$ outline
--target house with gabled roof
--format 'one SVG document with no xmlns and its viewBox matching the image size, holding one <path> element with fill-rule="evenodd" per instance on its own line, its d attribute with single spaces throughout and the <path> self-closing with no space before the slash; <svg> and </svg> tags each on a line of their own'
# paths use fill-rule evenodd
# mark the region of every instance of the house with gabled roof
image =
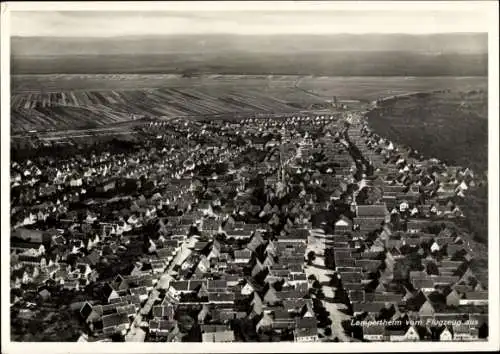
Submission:
<svg viewBox="0 0 500 354">
<path fill-rule="evenodd" d="M 382 264 L 381 260 L 361 259 L 357 259 L 356 258 L 355 263 L 357 267 L 361 267 L 365 272 L 375 272 L 380 268 Z"/>
<path fill-rule="evenodd" d="M 102 314 L 102 307 L 97 308 L 89 302 L 87 300 L 82 306 L 80 310 L 80 315 L 86 323 L 90 323 L 98 321 L 101 318 Z"/>
<path fill-rule="evenodd" d="M 452 326 L 441 326 L 441 327 L 437 329 L 437 334 L 439 338 L 439 341 L 444 342 L 452 341 L 453 339 L 453 330 Z"/>
<path fill-rule="evenodd" d="M 420 290 L 428 292 L 430 291 L 434 291 L 435 285 L 433 280 L 430 276 L 426 276 L 424 277 L 418 278 L 414 278 L 411 282 L 413 286 L 416 290 Z"/>
<path fill-rule="evenodd" d="M 361 302 L 357 303 L 353 303 L 352 305 L 353 309 L 353 313 L 355 316 L 358 315 L 366 313 L 371 314 L 379 314 L 381 310 L 385 308 L 385 303 L 367 302 Z"/>
<path fill-rule="evenodd" d="M 357 205 L 355 210 L 357 218 L 358 217 L 375 217 L 384 218 L 388 215 L 388 211 L 386 205 L 384 204 L 374 204 L 372 205 Z"/>
<path fill-rule="evenodd" d="M 446 305 L 449 306 L 459 306 L 460 304 L 461 295 L 459 293 L 456 289 L 452 288 L 448 288 L 444 293 L 444 294 L 446 297 Z"/>
<path fill-rule="evenodd" d="M 279 298 L 275 289 L 272 285 L 269 285 L 267 290 L 264 295 L 263 299 L 262 299 L 264 303 L 272 306 L 273 305 L 279 302 Z"/>
<path fill-rule="evenodd" d="M 469 305 L 480 306 L 489 304 L 488 303 L 488 291 L 469 291 L 464 293 L 461 297 L 459 301 L 459 306 Z"/>
<path fill-rule="evenodd" d="M 417 233 L 421 231 L 428 223 L 428 221 L 426 220 L 412 219 L 407 222 L 407 232 L 410 233 Z"/>
<path fill-rule="evenodd" d="M 161 303 L 163 304 L 153 306 L 152 310 L 152 314 L 154 318 L 159 319 L 173 319 L 175 312 L 174 306 L 170 304 L 165 304 Z"/>
<path fill-rule="evenodd" d="M 245 282 L 241 289 L 240 293 L 243 295 L 250 295 L 254 293 L 255 289 L 255 288 L 251 281 L 245 280 Z"/>
<path fill-rule="evenodd" d="M 177 321 L 173 320 L 162 320 L 154 319 L 149 321 L 149 331 L 153 336 L 162 337 L 168 337 L 167 341 L 173 341 L 175 337 L 179 332 Z"/>
<path fill-rule="evenodd" d="M 282 302 L 283 308 L 289 312 L 299 316 L 303 318 L 311 318 L 315 316 L 312 300 L 310 299 L 296 298 L 291 299 L 284 299 Z"/>
<path fill-rule="evenodd" d="M 140 287 L 130 288 L 129 291 L 132 296 L 138 296 L 141 301 L 143 301 L 147 300 L 148 296 L 148 290 L 143 286 Z"/>
<path fill-rule="evenodd" d="M 124 334 L 130 326 L 130 322 L 128 316 L 125 314 L 113 313 L 115 314 L 103 315 L 101 319 L 102 325 L 102 333 L 106 335 L 112 335 L 118 333 Z"/>
<path fill-rule="evenodd" d="M 452 326 L 453 332 L 453 340 L 456 341 L 464 342 L 469 341 L 475 341 L 479 340 L 479 332 L 477 328 L 463 324 L 457 324 Z"/>
<path fill-rule="evenodd" d="M 366 301 L 365 294 L 365 290 L 360 289 L 358 290 L 347 290 L 348 294 L 349 301 L 351 304 L 356 303 L 362 303 Z"/>
<path fill-rule="evenodd" d="M 209 292 L 213 292 L 222 291 L 228 288 L 228 281 L 225 279 L 220 279 L 218 280 L 209 280 L 207 281 L 207 285 L 206 287 Z"/>
<path fill-rule="evenodd" d="M 233 304 L 235 300 L 235 294 L 231 292 L 208 292 L 208 302 L 214 304 Z"/>
<path fill-rule="evenodd" d="M 249 315 L 251 318 L 256 315 L 258 316 L 262 314 L 264 306 L 261 298 L 256 291 L 255 293 L 254 291 L 252 300 L 250 303 L 251 310 Z"/>
<path fill-rule="evenodd" d="M 431 316 L 436 312 L 434 307 L 431 302 L 427 299 L 420 307 L 418 311 L 419 315 L 422 316 Z"/>
<path fill-rule="evenodd" d="M 388 304 L 392 304 L 396 305 L 400 303 L 403 299 L 403 295 L 401 294 L 389 292 L 382 293 L 380 292 L 375 292 L 373 295 L 373 301 L 376 302 L 382 302 Z"/>
<path fill-rule="evenodd" d="M 317 320 L 314 318 L 296 318 L 295 324 L 295 328 L 293 332 L 294 334 L 294 342 L 315 342 L 319 340 L 318 333 L 317 324 Z"/>
<path fill-rule="evenodd" d="M 380 238 L 376 238 L 378 239 L 375 239 L 372 245 L 370 246 L 369 251 L 372 252 L 382 252 L 386 249 L 385 244 Z"/>
<path fill-rule="evenodd" d="M 120 296 L 118 293 L 110 284 L 106 283 L 103 288 L 102 291 L 103 298 L 108 302 L 116 298 L 119 298 Z"/>
<path fill-rule="evenodd" d="M 458 282 L 460 278 L 458 276 L 448 275 L 431 275 L 431 279 L 433 280 L 435 286 L 438 285 L 453 285 Z"/>
<path fill-rule="evenodd" d="M 363 335 L 363 339 L 367 341 L 376 342 L 380 342 L 384 340 L 385 334 L 385 328 L 383 325 L 379 324 L 374 324 L 372 325 L 362 326 Z"/>
<path fill-rule="evenodd" d="M 212 306 L 214 305 L 206 304 L 207 303 L 203 304 L 201 309 L 197 316 L 198 322 L 198 323 L 203 324 L 204 324 L 208 317 L 209 320 L 210 318 L 210 316 L 209 316 L 212 310 Z"/>
<path fill-rule="evenodd" d="M 260 262 L 258 258 L 257 258 L 255 262 L 255 264 L 253 268 L 252 269 L 251 273 L 252 277 L 254 277 L 267 268 Z"/>
<path fill-rule="evenodd" d="M 234 251 L 234 263 L 241 264 L 248 264 L 250 261 L 252 256 L 252 252 L 248 249 L 244 249 L 242 250 L 238 250 Z"/>
<path fill-rule="evenodd" d="M 351 220 L 346 217 L 343 215 L 335 222 L 334 227 L 335 232 L 340 234 L 341 233 L 348 232 L 352 231 L 353 224 L 352 224 Z"/>
<path fill-rule="evenodd" d="M 227 343 L 234 342 L 235 338 L 233 329 L 231 330 L 224 326 L 203 326 L 202 331 L 202 342 L 221 343 Z"/>
</svg>

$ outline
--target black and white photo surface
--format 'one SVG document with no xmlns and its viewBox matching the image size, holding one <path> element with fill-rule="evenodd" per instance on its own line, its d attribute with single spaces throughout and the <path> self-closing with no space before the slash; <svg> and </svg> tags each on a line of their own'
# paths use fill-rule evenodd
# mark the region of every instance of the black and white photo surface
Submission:
<svg viewBox="0 0 500 354">
<path fill-rule="evenodd" d="M 498 161 L 498 4 L 462 1 L 453 3 L 371 3 L 313 2 L 251 3 L 120 3 L 2 4 L 2 337 L 14 353 L 31 343 L 30 352 L 92 352 L 126 350 L 168 352 L 228 350 L 241 351 L 311 350 L 425 350 L 498 348 L 498 197 Z"/>
</svg>

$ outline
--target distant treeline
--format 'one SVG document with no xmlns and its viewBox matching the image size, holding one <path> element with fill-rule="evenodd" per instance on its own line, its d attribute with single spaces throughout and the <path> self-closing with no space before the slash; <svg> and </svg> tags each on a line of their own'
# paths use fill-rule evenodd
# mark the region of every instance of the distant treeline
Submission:
<svg viewBox="0 0 500 354">
<path fill-rule="evenodd" d="M 461 53 L 429 54 L 410 52 L 373 52 L 351 51 L 312 52 L 282 53 L 254 53 L 238 52 L 185 54 L 181 53 L 155 54 L 93 55 L 45 56 L 35 56 L 13 57 L 11 61 L 11 73 L 16 74 L 97 74 L 168 73 L 183 74 L 188 76 L 200 74 L 237 74 L 257 75 L 261 74 L 292 75 L 357 76 L 487 76 L 487 54 L 469 54 Z"/>
</svg>

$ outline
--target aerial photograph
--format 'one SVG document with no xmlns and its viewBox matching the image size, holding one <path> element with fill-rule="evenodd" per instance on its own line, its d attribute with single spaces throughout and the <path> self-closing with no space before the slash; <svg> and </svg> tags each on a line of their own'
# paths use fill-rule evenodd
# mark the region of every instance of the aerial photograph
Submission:
<svg viewBox="0 0 500 354">
<path fill-rule="evenodd" d="M 474 11 L 330 10 L 311 7 L 307 10 L 193 10 L 12 11 L 10 17 L 10 222 L 9 248 L 10 258 L 10 341 L 15 342 L 488 342 L 488 290 L 488 29 Z"/>
</svg>

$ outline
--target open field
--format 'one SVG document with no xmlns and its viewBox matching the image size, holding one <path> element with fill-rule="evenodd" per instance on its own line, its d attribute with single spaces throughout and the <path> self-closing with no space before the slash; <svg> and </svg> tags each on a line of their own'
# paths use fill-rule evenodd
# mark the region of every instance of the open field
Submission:
<svg viewBox="0 0 500 354">
<path fill-rule="evenodd" d="M 323 108 L 328 104 L 322 99 L 289 85 L 266 85 L 264 80 L 250 78 L 248 82 L 241 83 L 239 77 L 225 78 L 211 78 L 209 83 L 204 83 L 202 78 L 196 82 L 190 79 L 166 78 L 158 82 L 158 78 L 133 78 L 127 77 L 106 79 L 100 77 L 88 79 L 84 77 L 58 78 L 34 78 L 30 94 L 26 89 L 26 78 L 21 78 L 22 93 L 14 93 L 11 98 L 12 132 L 53 129 L 89 128 L 132 119 L 138 116 L 162 117 L 199 116 L 232 113 L 253 113 L 292 112 L 300 109 Z M 146 86 L 156 86 L 156 88 L 146 88 Z"/>
<path fill-rule="evenodd" d="M 441 89 L 468 88 L 487 88 L 487 77 L 407 77 L 399 76 L 389 77 L 367 76 L 326 76 L 274 75 L 205 75 L 190 77 L 174 74 L 51 74 L 47 75 L 12 75 L 11 88 L 12 94 L 73 91 L 133 90 L 159 88 L 221 87 L 240 87 L 244 88 L 267 89 L 292 88 L 296 85 L 301 88 L 329 98 L 335 95 L 346 98 L 372 100 L 394 94 Z"/>
<path fill-rule="evenodd" d="M 260 87 L 268 85 L 271 87 L 278 86 L 290 86 L 302 76 L 296 75 L 207 75 L 188 77 L 178 74 L 46 74 L 38 75 L 13 75 L 11 81 L 12 93 L 29 93 L 70 91 L 87 90 L 85 91 L 95 90 L 99 91 L 104 90 L 134 90 L 152 88 L 173 88 L 184 87 L 186 88 L 204 86 L 223 86 L 228 85 L 233 86 L 237 83 L 246 87 Z"/>
<path fill-rule="evenodd" d="M 334 95 L 340 100 L 359 100 L 367 102 L 389 94 L 394 94 L 453 88 L 459 85 L 466 87 L 484 87 L 487 79 L 474 77 L 468 78 L 342 77 L 321 77 L 289 75 L 212 75 L 186 78 L 180 75 L 141 75 L 137 74 L 59 75 L 13 75 L 12 81 L 11 109 L 12 113 L 11 126 L 13 132 L 54 129 L 90 128 L 130 120 L 135 116 L 167 117 L 190 116 L 205 116 L 236 113 L 280 113 L 327 108 Z"/>
<path fill-rule="evenodd" d="M 474 89 L 487 89 L 487 77 L 333 77 L 303 77 L 299 83 L 299 87 L 316 94 L 330 98 L 336 96 L 340 99 L 358 99 L 364 101 L 372 101 L 381 97 L 418 92 L 458 88 L 466 91 Z"/>
</svg>

